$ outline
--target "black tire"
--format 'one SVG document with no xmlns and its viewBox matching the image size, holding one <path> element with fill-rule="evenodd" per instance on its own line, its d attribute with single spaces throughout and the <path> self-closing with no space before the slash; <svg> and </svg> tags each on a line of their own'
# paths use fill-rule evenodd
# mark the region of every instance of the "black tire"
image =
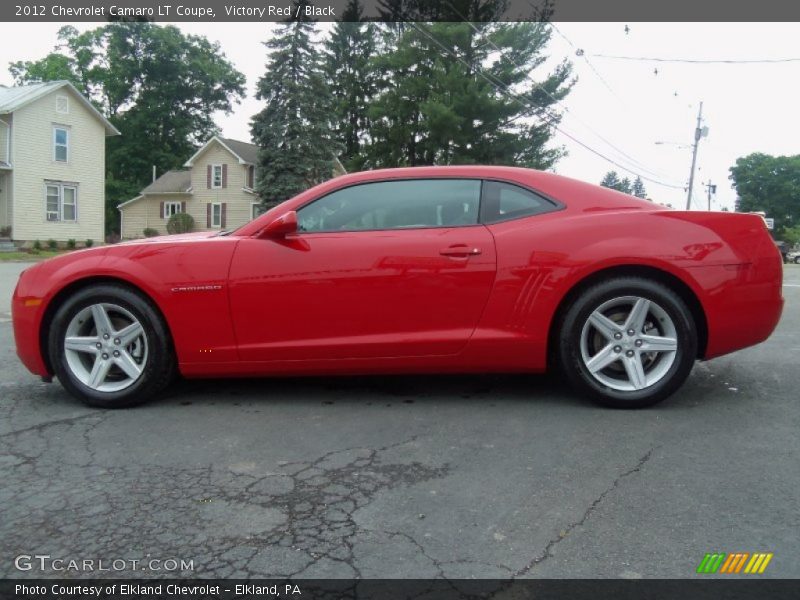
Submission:
<svg viewBox="0 0 800 600">
<path fill-rule="evenodd" d="M 684 382 L 692 370 L 697 354 L 697 329 L 690 311 L 680 296 L 661 283 L 638 277 L 617 277 L 591 286 L 582 291 L 563 315 L 558 331 L 557 348 L 558 366 L 574 388 L 603 406 L 630 409 L 652 406 L 673 394 Z M 589 370 L 582 355 L 581 338 L 585 325 L 594 311 L 605 303 L 627 296 L 643 298 L 659 306 L 672 321 L 677 347 L 671 367 L 662 371 L 662 378 L 642 389 L 624 390 L 615 389 L 597 379 Z"/>
<path fill-rule="evenodd" d="M 174 352 L 166 324 L 157 310 L 146 297 L 125 286 L 112 284 L 102 284 L 81 289 L 70 296 L 58 307 L 52 321 L 47 340 L 50 363 L 62 386 L 74 396 L 89 406 L 103 408 L 123 408 L 141 404 L 157 397 L 172 380 L 176 372 Z M 141 375 L 128 387 L 119 391 L 100 391 L 90 387 L 80 380 L 69 366 L 65 344 L 68 326 L 75 316 L 89 307 L 99 303 L 108 303 L 122 308 L 135 317 L 141 325 L 146 342 L 147 351 L 145 359 L 140 365 Z"/>
<path fill-rule="evenodd" d="M 796 256 L 794 259 L 794 263 L 796 264 L 800 264 L 800 256 Z"/>
</svg>

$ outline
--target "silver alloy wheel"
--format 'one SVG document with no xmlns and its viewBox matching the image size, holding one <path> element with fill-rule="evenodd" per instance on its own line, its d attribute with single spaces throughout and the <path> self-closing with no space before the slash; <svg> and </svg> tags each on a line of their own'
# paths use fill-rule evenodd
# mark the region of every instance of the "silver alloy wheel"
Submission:
<svg viewBox="0 0 800 600">
<path fill-rule="evenodd" d="M 586 367 L 595 379 L 610 388 L 620 391 L 631 391 L 642 390 L 655 384 L 665 376 L 675 361 L 678 345 L 676 326 L 665 310 L 653 301 L 638 296 L 625 296 L 608 300 L 599 306 L 591 313 L 582 329 L 580 344 L 582 359 Z"/>
<path fill-rule="evenodd" d="M 97 303 L 84 308 L 73 317 L 67 328 L 64 340 L 66 362 L 72 374 L 83 384 L 94 390 L 102 392 L 117 392 L 132 386 L 142 375 L 148 354 L 147 338 L 141 324 L 131 312 L 118 305 L 110 303 Z"/>
</svg>

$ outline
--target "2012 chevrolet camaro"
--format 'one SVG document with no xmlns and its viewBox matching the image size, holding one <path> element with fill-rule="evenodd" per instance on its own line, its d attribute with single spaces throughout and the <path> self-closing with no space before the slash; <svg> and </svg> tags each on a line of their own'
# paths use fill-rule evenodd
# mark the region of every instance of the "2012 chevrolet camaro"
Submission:
<svg viewBox="0 0 800 600">
<path fill-rule="evenodd" d="M 552 174 L 519 168 L 470 166 L 408 168 L 357 173 L 336 178 L 296 196 L 235 231 L 166 236 L 79 251 L 39 263 L 22 273 L 13 298 L 13 322 L 18 355 L 30 371 L 47 379 L 55 375 L 67 390 L 93 406 L 122 407 L 146 401 L 165 388 L 174 376 L 205 377 L 387 373 L 540 372 L 557 367 L 581 391 L 607 406 L 630 407 L 648 406 L 672 394 L 688 376 L 696 359 L 710 359 L 766 340 L 782 313 L 782 263 L 762 219 L 755 215 L 667 210 L 651 202 Z"/>
</svg>

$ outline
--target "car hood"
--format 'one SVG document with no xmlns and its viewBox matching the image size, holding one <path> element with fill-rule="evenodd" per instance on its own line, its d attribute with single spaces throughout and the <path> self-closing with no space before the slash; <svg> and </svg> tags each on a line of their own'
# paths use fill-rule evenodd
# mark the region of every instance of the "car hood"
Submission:
<svg viewBox="0 0 800 600">
<path fill-rule="evenodd" d="M 154 236 L 149 238 L 130 240 L 115 245 L 122 246 L 139 245 L 169 242 L 167 243 L 196 241 L 199 240 L 219 236 L 219 231 L 204 231 L 181 234 Z"/>
</svg>

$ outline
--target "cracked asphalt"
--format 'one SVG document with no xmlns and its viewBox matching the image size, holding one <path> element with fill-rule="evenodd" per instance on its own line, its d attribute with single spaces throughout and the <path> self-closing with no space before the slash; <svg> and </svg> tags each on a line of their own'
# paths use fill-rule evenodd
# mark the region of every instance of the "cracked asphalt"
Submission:
<svg viewBox="0 0 800 600">
<path fill-rule="evenodd" d="M 706 552 L 774 552 L 774 557 L 763 577 L 800 577 L 800 449 L 799 445 L 800 267 L 786 266 L 785 313 L 776 333 L 762 345 L 697 366 L 684 388 L 660 406 L 642 412 L 601 409 L 579 398 L 555 378 L 538 376 L 388 377 L 179 382 L 164 399 L 132 410 L 93 410 L 72 399 L 58 384 L 43 384 L 26 372 L 15 356 L 10 323 L 0 321 L 0 577 L 138 577 L 455 578 L 690 578 Z M 56 559 L 193 560 L 193 571 L 134 570 L 76 573 L 14 569 L 14 556 L 45 553 Z"/>
</svg>

